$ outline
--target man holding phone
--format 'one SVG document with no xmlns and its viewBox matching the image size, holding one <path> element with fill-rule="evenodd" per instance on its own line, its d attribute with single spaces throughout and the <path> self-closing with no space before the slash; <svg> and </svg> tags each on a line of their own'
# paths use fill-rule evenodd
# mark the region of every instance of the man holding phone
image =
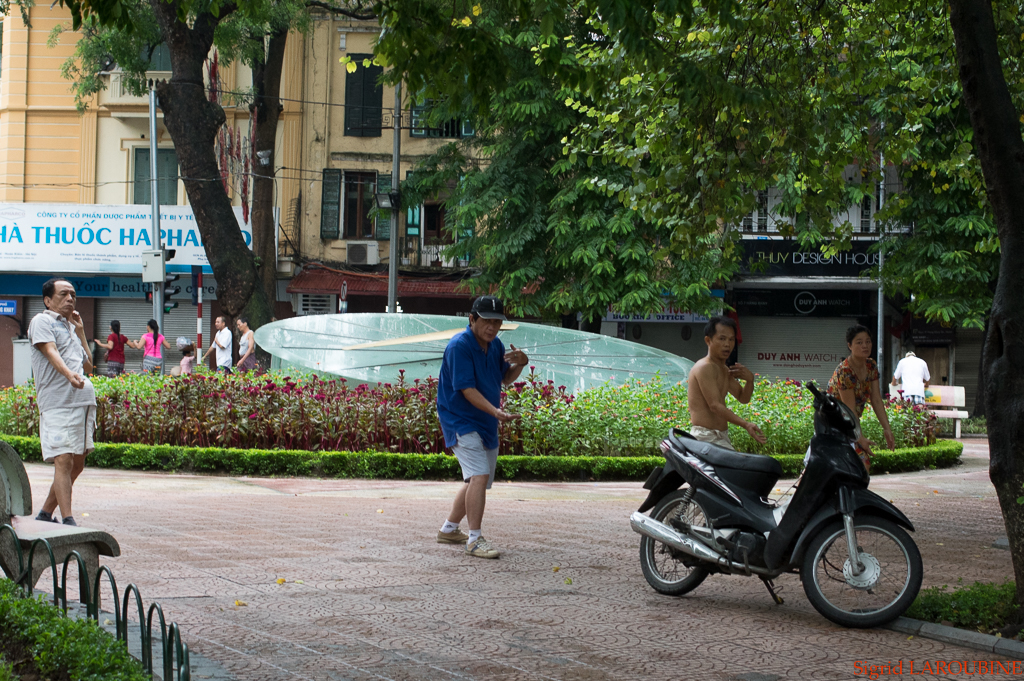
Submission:
<svg viewBox="0 0 1024 681">
<path fill-rule="evenodd" d="M 437 409 L 446 447 L 451 447 L 460 464 L 465 483 L 456 495 L 451 512 L 437 535 L 438 543 L 466 544 L 465 554 L 494 560 L 500 553 L 482 536 L 481 526 L 486 500 L 486 491 L 493 483 L 499 446 L 498 424 L 516 419 L 518 415 L 508 414 L 500 408 L 502 387 L 515 381 L 529 361 L 525 353 L 511 345 L 511 351 L 506 353 L 502 342 L 497 336 L 505 319 L 502 301 L 492 296 L 482 296 L 473 301 L 468 328 L 453 337 L 446 347 L 438 379 Z M 468 518 L 469 534 L 465 534 L 458 528 L 463 517 Z"/>
<path fill-rule="evenodd" d="M 86 375 L 94 369 L 81 315 L 76 311 L 76 293 L 73 285 L 64 278 L 53 278 L 43 284 L 42 293 L 46 311 L 36 315 L 30 323 L 28 334 L 31 345 L 31 361 L 40 416 L 40 436 L 43 461 L 55 463 L 54 480 L 36 520 L 60 522 L 52 516 L 59 505 L 64 525 L 76 525 L 72 511 L 72 485 L 84 469 L 86 455 L 94 449 L 93 436 L 96 425 L 96 400 L 93 385 Z"/>
</svg>

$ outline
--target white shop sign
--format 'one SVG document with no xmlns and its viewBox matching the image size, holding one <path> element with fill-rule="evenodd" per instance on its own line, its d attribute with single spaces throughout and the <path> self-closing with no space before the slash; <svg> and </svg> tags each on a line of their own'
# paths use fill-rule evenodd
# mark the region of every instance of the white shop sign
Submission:
<svg viewBox="0 0 1024 681">
<path fill-rule="evenodd" d="M 0 271 L 18 272 L 107 273 L 141 273 L 141 252 L 153 248 L 151 237 L 151 213 L 148 205 L 27 204 L 0 204 Z M 161 233 L 165 248 L 176 250 L 175 257 L 168 261 L 167 270 L 174 272 L 188 271 L 193 266 L 202 266 L 209 272 L 209 264 L 191 208 L 186 206 L 167 206 L 160 209 Z M 252 248 L 251 226 L 243 223 L 240 207 L 235 207 L 234 212 L 246 244 Z"/>
<path fill-rule="evenodd" d="M 686 323 L 704 323 L 708 322 L 708 317 L 703 315 L 679 309 L 666 304 L 661 312 L 647 315 L 637 315 L 621 314 L 610 310 L 603 321 L 610 322 L 663 322 Z"/>
</svg>

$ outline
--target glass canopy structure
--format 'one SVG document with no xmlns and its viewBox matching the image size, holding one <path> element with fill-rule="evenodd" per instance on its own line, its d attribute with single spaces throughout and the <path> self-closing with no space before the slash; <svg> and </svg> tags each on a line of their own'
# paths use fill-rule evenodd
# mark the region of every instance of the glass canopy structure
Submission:
<svg viewBox="0 0 1024 681">
<path fill-rule="evenodd" d="M 394 382 L 402 369 L 407 381 L 438 375 L 443 354 L 449 340 L 467 327 L 469 318 L 443 315 L 354 313 L 350 314 L 303 316 L 266 324 L 255 332 L 256 342 L 285 366 L 295 366 L 323 374 L 331 374 L 366 383 Z M 686 379 L 693 362 L 661 350 L 606 336 L 538 324 L 505 322 L 499 335 L 507 350 L 513 344 L 527 354 L 539 377 L 565 386 L 573 393 L 608 382 L 620 384 L 631 379 L 649 380 L 659 376 L 665 383 L 672 384 Z"/>
</svg>

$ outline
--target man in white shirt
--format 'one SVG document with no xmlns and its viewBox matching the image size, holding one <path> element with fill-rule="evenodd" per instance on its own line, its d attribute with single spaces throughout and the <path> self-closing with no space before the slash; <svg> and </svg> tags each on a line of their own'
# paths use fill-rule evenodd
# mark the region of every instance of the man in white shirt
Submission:
<svg viewBox="0 0 1024 681">
<path fill-rule="evenodd" d="M 232 355 L 233 337 L 231 332 L 227 325 L 226 319 L 222 316 L 218 316 L 215 320 L 216 333 L 210 347 L 203 356 L 204 362 L 210 353 L 216 351 L 217 371 L 222 371 L 225 373 L 231 373 L 232 363 Z"/>
<path fill-rule="evenodd" d="M 31 361 L 40 416 L 40 437 L 43 461 L 54 463 L 54 480 L 36 520 L 60 522 L 60 516 L 53 516 L 59 506 L 64 525 L 76 525 L 72 511 L 72 486 L 84 469 L 86 456 L 94 449 L 93 436 L 96 425 L 96 402 L 94 388 L 88 376 L 93 367 L 81 316 L 76 310 L 76 294 L 73 284 L 59 277 L 47 281 L 42 287 L 43 301 L 47 309 L 33 318 L 28 330 L 31 347 Z"/>
<path fill-rule="evenodd" d="M 930 375 L 926 361 L 916 357 L 915 352 L 907 352 L 905 357 L 900 360 L 894 373 L 891 385 L 896 387 L 901 380 L 903 385 L 902 392 L 902 398 L 915 404 L 923 404 L 925 400 L 925 388 L 929 386 Z"/>
</svg>

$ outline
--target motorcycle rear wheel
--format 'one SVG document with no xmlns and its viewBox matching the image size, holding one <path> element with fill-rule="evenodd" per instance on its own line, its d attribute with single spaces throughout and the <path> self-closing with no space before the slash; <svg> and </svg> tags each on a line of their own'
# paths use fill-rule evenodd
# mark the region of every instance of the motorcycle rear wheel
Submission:
<svg viewBox="0 0 1024 681">
<path fill-rule="evenodd" d="M 829 524 L 812 539 L 805 552 L 801 568 L 801 577 L 806 596 L 817 611 L 837 625 L 854 628 L 871 628 L 887 623 L 902 615 L 915 599 L 922 583 L 923 569 L 920 553 L 914 541 L 905 530 L 887 519 L 862 515 L 854 520 L 858 549 L 864 558 L 865 571 L 859 576 L 853 576 L 849 569 L 850 565 L 845 529 L 841 519 Z"/>
<path fill-rule="evenodd" d="M 640 545 L 640 563 L 645 578 L 652 588 L 662 594 L 680 596 L 689 592 L 698 587 L 710 574 L 707 569 L 699 565 L 700 561 L 651 538 L 643 535 Z M 694 498 L 684 507 L 681 503 L 684 495 L 688 488 L 684 487 L 664 497 L 654 508 L 651 513 L 652 518 L 666 524 L 670 524 L 670 520 L 677 517 L 690 525 L 702 525 L 710 527 L 710 523 L 699 503 Z"/>
</svg>

